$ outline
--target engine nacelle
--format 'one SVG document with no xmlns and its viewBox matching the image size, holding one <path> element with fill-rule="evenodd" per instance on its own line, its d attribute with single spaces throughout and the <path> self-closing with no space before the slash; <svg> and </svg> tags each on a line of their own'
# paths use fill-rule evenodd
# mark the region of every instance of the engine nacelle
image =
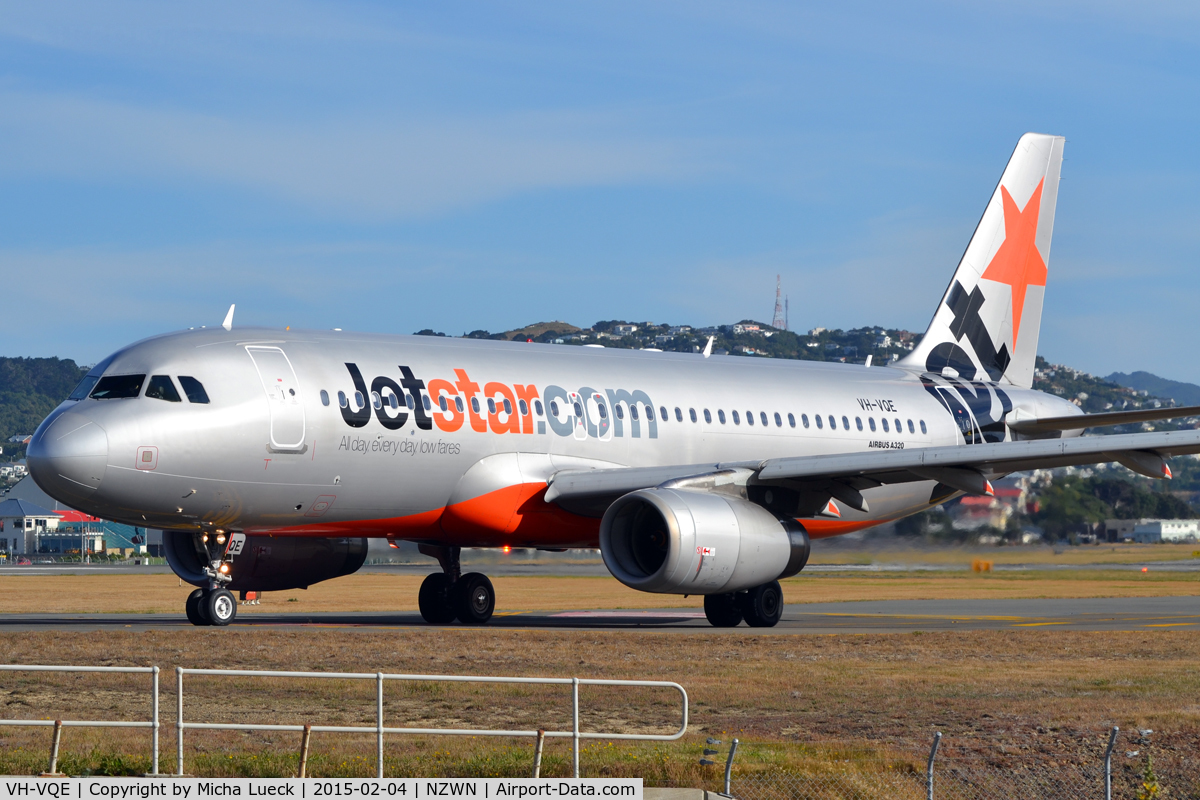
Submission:
<svg viewBox="0 0 1200 800">
<path fill-rule="evenodd" d="M 361 567 L 367 555 L 367 542 L 365 538 L 338 538 L 248 535 L 240 555 L 233 559 L 231 571 L 232 582 L 226 587 L 235 591 L 278 591 L 301 588 L 326 580 L 351 574 Z M 210 579 L 202 573 L 207 559 L 194 533 L 163 530 L 164 551 L 170 567 L 181 579 L 196 586 L 207 587 Z"/>
<path fill-rule="evenodd" d="M 811 547 L 808 535 L 796 521 L 778 519 L 762 507 L 741 498 L 713 493 L 674 489 L 645 489 L 626 494 L 610 505 L 600 524 L 600 548 L 607 568 L 621 583 L 644 592 L 709 595 L 743 590 L 798 573 L 806 565 Z"/>
</svg>

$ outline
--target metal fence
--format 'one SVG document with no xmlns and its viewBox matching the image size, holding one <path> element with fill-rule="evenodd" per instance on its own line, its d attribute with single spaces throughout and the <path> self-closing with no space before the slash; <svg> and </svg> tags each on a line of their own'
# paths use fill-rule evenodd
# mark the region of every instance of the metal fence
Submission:
<svg viewBox="0 0 1200 800">
<path fill-rule="evenodd" d="M 535 738 L 538 756 L 545 738 L 571 738 L 573 775 L 579 777 L 580 740 L 589 739 L 649 741 L 674 741 L 686 734 L 688 723 L 688 694 L 680 684 L 666 681 L 607 680 L 572 678 L 540 678 L 384 673 L 348 673 L 191 669 L 176 667 L 177 716 L 176 721 L 177 775 L 184 775 L 184 730 L 266 731 L 293 731 L 303 733 L 303 748 L 306 755 L 309 735 L 313 732 L 374 734 L 376 739 L 377 776 L 384 777 L 384 736 L 409 734 Z M 375 726 L 303 725 L 185 721 L 184 715 L 184 675 L 278 679 L 329 679 L 373 681 L 375 685 Z M 384 687 L 386 682 L 405 682 L 479 684 L 516 684 L 570 687 L 572 727 L 570 731 L 418 727 L 389 727 L 384 724 Z M 580 724 L 580 686 L 636 687 L 668 689 L 678 692 L 680 703 L 680 721 L 678 729 L 668 734 L 583 731 Z M 89 720 L 49 719 L 0 719 L 0 726 L 25 727 L 54 727 L 47 774 L 57 774 L 57 763 L 62 729 L 66 727 L 119 728 L 147 728 L 151 730 L 151 775 L 158 775 L 159 747 L 159 667 L 128 667 L 0 665 L 0 672 L 105 673 L 150 674 L 152 679 L 149 693 L 150 717 L 145 721 L 93 719 Z"/>
<path fill-rule="evenodd" d="M 1110 729 L 1106 747 L 1091 758 L 1077 754 L 1063 754 L 1018 752 L 980 753 L 975 751 L 939 752 L 942 736 L 937 734 L 928 753 L 883 755 L 868 748 L 857 752 L 842 752 L 814 749 L 810 765 L 802 758 L 797 766 L 780 770 L 763 770 L 747 764 L 734 771 L 726 792 L 739 800 L 939 800 L 1008 800 L 1015 797 L 1047 800 L 1168 798 L 1172 800 L 1200 799 L 1200 760 L 1189 755 L 1163 750 L 1152 756 L 1146 732 L 1131 732 L 1123 746 L 1118 746 L 1118 728 Z"/>
<path fill-rule="evenodd" d="M 68 727 L 113 728 L 149 728 L 151 732 L 151 775 L 158 775 L 159 735 L 159 667 L 113 667 L 79 666 L 15 665 L 0 665 L 0 671 L 7 672 L 103 673 L 151 674 L 150 698 L 150 718 L 145 721 L 113 720 L 81 720 L 59 719 L 55 720 L 11 719 L 0 719 L 0 726 L 21 727 L 50 727 L 54 729 L 48 768 L 45 774 L 52 775 L 57 774 L 57 765 L 62 729 Z"/>
<path fill-rule="evenodd" d="M 685 689 L 678 683 L 663 681 L 604 680 L 572 678 L 538 678 L 377 673 L 345 673 L 193 669 L 177 668 L 177 774 L 184 775 L 184 730 L 276 731 L 347 733 L 374 733 L 376 738 L 377 777 L 384 777 L 384 741 L 386 735 L 408 734 L 507 737 L 552 738 L 572 738 L 573 777 L 579 777 L 580 739 L 671 741 L 679 739 L 686 733 L 688 722 L 688 697 Z M 299 725 L 187 722 L 184 718 L 184 675 L 289 679 L 329 679 L 374 681 L 376 724 L 372 726 Z M 572 726 L 571 731 L 389 727 L 384 725 L 384 687 L 386 682 L 435 682 L 569 686 L 571 690 Z M 640 734 L 580 731 L 580 701 L 579 690 L 581 686 L 611 686 L 665 688 L 679 692 L 681 717 L 679 729 L 669 734 Z"/>
</svg>

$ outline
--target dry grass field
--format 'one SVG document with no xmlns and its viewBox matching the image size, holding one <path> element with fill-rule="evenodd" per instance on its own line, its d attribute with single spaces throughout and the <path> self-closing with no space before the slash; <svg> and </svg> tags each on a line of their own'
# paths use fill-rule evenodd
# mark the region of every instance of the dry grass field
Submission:
<svg viewBox="0 0 1200 800">
<path fill-rule="evenodd" d="M 983 573 L 959 572 L 804 573 L 783 583 L 788 603 L 834 602 L 859 600 L 1180 596 L 1200 594 L 1200 581 L 1195 573 L 1115 570 L 1030 570 Z M 0 576 L 0 609 L 7 613 L 179 613 L 191 588 L 172 575 L 67 575 Z M 701 598 L 639 593 L 608 577 L 495 577 L 498 611 L 665 608 L 670 607 L 701 608 Z M 361 573 L 318 584 L 308 589 L 266 594 L 261 606 L 243 606 L 239 613 L 339 611 L 415 611 L 420 576 L 379 573 Z"/>
<path fill-rule="evenodd" d="M 583 756 L 584 774 L 641 775 L 651 785 L 712 785 L 718 775 L 696 764 L 705 736 L 739 737 L 743 742 L 741 771 L 770 770 L 830 744 L 852 742 L 857 751 L 918 762 L 935 729 L 946 734 L 945 756 L 1006 751 L 1067 761 L 1099 758 L 1107 726 L 1154 729 L 1155 753 L 1196 753 L 1200 743 L 1200 638 L 1185 632 L 1099 634 L 1037 631 L 837 636 L 721 636 L 617 632 L 588 633 L 445 629 L 406 631 L 339 630 L 257 631 L 205 630 L 0 635 L 0 649 L 8 662 L 148 665 L 235 668 L 664 679 L 682 682 L 691 695 L 692 726 L 684 741 L 664 744 L 592 744 Z M 188 678 L 186 708 L 189 719 L 373 724 L 371 685 L 332 681 L 287 684 L 265 680 Z M 569 696 L 561 689 L 447 687 L 421 684 L 388 687 L 385 715 L 391 724 L 567 727 Z M 45 717 L 145 713 L 144 678 L 4 676 L 0 691 L 3 717 Z M 530 764 L 529 741 L 420 736 L 390 739 L 386 757 L 389 774 L 524 775 Z M 203 775 L 279 775 L 295 770 L 296 734 L 190 732 L 187 739 L 187 770 Z M 589 689 L 584 692 L 585 728 L 669 730 L 676 706 L 670 694 Z M 67 730 L 63 763 L 70 772 L 146 769 L 145 733 Z M 315 737 L 313 775 L 373 775 L 373 743 L 327 734 Z M 49 730 L 1 729 L 0 772 L 31 772 L 43 768 Z M 173 680 L 163 680 L 163 770 L 173 768 Z M 545 769 L 560 776 L 569 770 L 568 747 L 557 740 L 550 745 Z"/>
</svg>

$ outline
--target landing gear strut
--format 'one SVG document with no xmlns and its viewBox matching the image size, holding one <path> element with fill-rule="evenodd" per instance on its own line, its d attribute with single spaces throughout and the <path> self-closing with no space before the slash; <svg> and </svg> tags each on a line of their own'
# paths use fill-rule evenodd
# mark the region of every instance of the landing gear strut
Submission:
<svg viewBox="0 0 1200 800">
<path fill-rule="evenodd" d="M 235 619 L 238 605 L 233 595 L 225 586 L 233 580 L 230 574 L 233 557 L 240 553 L 245 537 L 239 533 L 228 533 L 222 529 L 197 533 L 197 543 L 206 555 L 208 564 L 203 570 L 208 579 L 208 587 L 194 589 L 185 602 L 185 610 L 189 623 L 198 626 L 227 626 Z"/>
<path fill-rule="evenodd" d="M 704 608 L 706 617 L 714 627 L 735 627 L 744 619 L 750 627 L 774 627 L 781 618 L 784 604 L 781 587 L 777 580 L 745 591 L 704 596 Z"/>
<path fill-rule="evenodd" d="M 447 624 L 457 619 L 466 624 L 484 624 L 493 616 L 495 601 L 495 592 L 491 581 L 482 573 L 461 574 L 460 547 L 422 544 L 418 546 L 421 553 L 437 558 L 444 572 L 430 574 L 423 582 L 419 590 L 418 603 L 422 617 L 431 624 Z"/>
</svg>

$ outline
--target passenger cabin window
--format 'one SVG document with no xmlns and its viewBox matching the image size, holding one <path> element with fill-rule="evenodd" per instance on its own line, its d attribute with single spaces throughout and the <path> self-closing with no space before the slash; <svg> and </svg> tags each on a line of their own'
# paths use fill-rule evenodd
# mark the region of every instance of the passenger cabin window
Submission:
<svg viewBox="0 0 1200 800">
<path fill-rule="evenodd" d="M 895 423 L 895 431 L 899 434 L 903 432 L 903 428 L 900 420 L 896 418 Z M 885 428 L 886 431 L 886 425 Z"/>
<path fill-rule="evenodd" d="M 361 391 L 355 391 L 354 396 L 356 406 L 360 410 L 366 407 L 366 401 Z"/>
<path fill-rule="evenodd" d="M 774 417 L 777 427 L 782 427 L 782 420 L 780 415 L 778 412 L 774 412 Z M 792 427 L 794 427 L 794 423 L 793 421 Z"/>
<path fill-rule="evenodd" d="M 675 409 L 675 415 L 678 422 L 683 422 L 683 417 L 681 409 L 677 406 Z"/>
<path fill-rule="evenodd" d="M 412 394 L 405 394 L 405 403 L 407 408 L 411 410 L 415 409 L 415 403 Z M 475 409 L 478 411 L 478 408 Z"/>
<path fill-rule="evenodd" d="M 787 416 L 789 423 L 790 428 L 796 428 L 796 421 L 793 413 L 789 412 Z"/>
<path fill-rule="evenodd" d="M 760 412 L 759 415 L 761 423 L 765 427 L 769 425 L 768 420 L 766 412 Z"/>
<path fill-rule="evenodd" d="M 633 420 L 639 420 L 639 413 L 638 408 L 636 404 L 632 404 L 630 407 L 630 415 Z"/>
<path fill-rule="evenodd" d="M 809 428 L 809 420 L 806 414 L 801 414 L 801 420 L 804 428 Z M 819 416 L 818 419 L 819 422 Z"/>
<path fill-rule="evenodd" d="M 726 424 L 726 416 L 724 410 L 718 409 L 718 419 L 721 424 Z"/>
<path fill-rule="evenodd" d="M 449 405 L 447 398 L 443 395 L 439 395 L 439 408 L 444 412 L 448 411 Z"/>
<path fill-rule="evenodd" d="M 583 410 L 581 404 L 578 402 L 573 402 L 573 408 L 574 412 L 577 419 L 583 419 Z"/>
<path fill-rule="evenodd" d="M 598 411 L 600 419 L 607 419 L 608 416 L 606 406 L 604 403 L 599 403 L 598 401 L 597 406 Z"/>
<path fill-rule="evenodd" d="M 739 413 L 737 410 L 732 410 L 732 418 L 735 425 L 740 425 L 741 421 Z"/>
<path fill-rule="evenodd" d="M 377 392 L 373 391 L 370 394 L 372 406 L 377 410 L 382 409 L 383 403 L 381 396 Z"/>
<path fill-rule="evenodd" d="M 754 417 L 753 412 L 747 410 L 746 415 L 746 421 L 748 425 L 753 426 L 754 424 Z"/>
<path fill-rule="evenodd" d="M 146 397 L 156 399 L 178 403 L 183 401 L 179 394 L 169 376 L 165 375 L 157 375 L 152 376 L 147 386 Z"/>
<path fill-rule="evenodd" d="M 397 410 L 399 407 L 399 399 L 395 393 L 391 393 L 389 396 L 389 405 L 393 410 Z"/>
<path fill-rule="evenodd" d="M 837 426 L 835 417 L 829 414 L 828 419 L 830 429 L 836 430 Z"/>
<path fill-rule="evenodd" d="M 660 413 L 661 421 L 666 422 L 668 421 L 668 413 L 666 407 L 663 405 L 660 409 Z"/>
<path fill-rule="evenodd" d="M 488 398 L 487 402 L 488 406 L 489 414 L 496 414 L 496 406 L 494 398 Z"/>
<path fill-rule="evenodd" d="M 885 417 L 881 421 L 882 428 L 885 433 L 889 432 L 889 422 Z M 874 430 L 874 426 L 872 424 L 872 430 Z M 873 424 L 873 418 L 872 421 Z"/>
<path fill-rule="evenodd" d="M 521 416 L 527 416 L 529 412 L 528 411 L 528 406 L 526 400 L 522 399 L 518 401 L 518 403 Z M 443 410 L 445 410 L 444 407 L 444 399 L 443 402 Z"/>
<path fill-rule="evenodd" d="M 624 414 L 622 404 L 618 403 L 614 405 L 614 409 L 617 419 L 624 419 Z"/>
<path fill-rule="evenodd" d="M 348 401 L 347 397 L 343 391 L 339 391 L 338 394 L 339 407 L 343 409 L 348 408 Z"/>
<path fill-rule="evenodd" d="M 819 415 L 814 415 L 817 429 L 822 429 L 823 427 L 822 417 Z M 832 420 L 832 416 L 830 419 Z"/>
<path fill-rule="evenodd" d="M 425 410 L 427 411 L 431 410 L 432 406 L 431 401 L 428 395 L 422 395 L 422 403 Z"/>
<path fill-rule="evenodd" d="M 559 408 L 556 401 L 551 401 L 549 407 L 551 415 L 557 418 L 560 416 Z"/>
<path fill-rule="evenodd" d="M 534 405 L 535 413 L 539 416 L 543 416 L 543 406 L 541 400 L 535 400 Z M 461 409 L 461 403 L 460 405 L 460 411 Z"/>
<path fill-rule="evenodd" d="M 476 414 L 480 413 L 480 406 L 479 401 L 477 397 L 471 397 L 471 405 L 472 409 Z"/>
<path fill-rule="evenodd" d="M 920 420 L 920 429 L 922 434 L 927 434 L 927 430 L 925 421 L 924 420 Z"/>
<path fill-rule="evenodd" d="M 711 424 L 712 418 L 710 411 L 706 408 L 703 412 L 704 417 L 706 423 Z"/>
<path fill-rule="evenodd" d="M 845 415 L 841 418 L 843 429 L 849 430 L 849 424 L 848 419 Z"/>
<path fill-rule="evenodd" d="M 456 409 L 460 413 L 464 412 L 465 408 L 463 400 L 460 396 L 455 396 L 454 400 Z M 539 413 L 540 415 L 540 408 Z"/>
<path fill-rule="evenodd" d="M 320 398 L 323 406 L 330 406 L 330 398 L 328 392 L 325 390 L 320 390 Z"/>
<path fill-rule="evenodd" d="M 913 422 L 910 418 L 907 423 L 908 430 L 910 434 L 915 434 L 915 430 Z"/>
<path fill-rule="evenodd" d="M 89 396 L 94 399 L 111 399 L 134 398 L 140 395 L 142 386 L 145 381 L 146 375 L 114 375 L 100 378 Z"/>
<path fill-rule="evenodd" d="M 696 412 L 694 408 L 689 408 L 689 415 L 692 422 L 694 423 L 698 421 Z"/>
</svg>

